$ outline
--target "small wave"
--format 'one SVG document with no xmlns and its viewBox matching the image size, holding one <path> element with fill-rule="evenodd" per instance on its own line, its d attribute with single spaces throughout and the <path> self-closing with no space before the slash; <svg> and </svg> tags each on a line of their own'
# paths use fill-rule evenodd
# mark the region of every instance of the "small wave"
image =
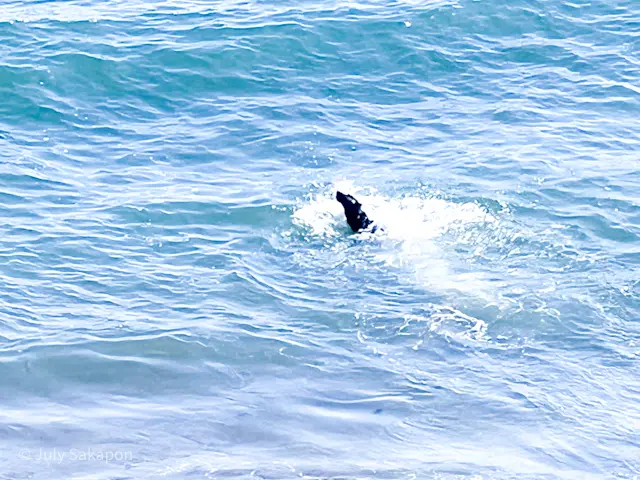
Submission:
<svg viewBox="0 0 640 480">
<path fill-rule="evenodd" d="M 448 338 L 452 338 L 464 341 L 473 340 L 477 341 L 485 338 L 487 328 L 487 324 L 484 320 L 470 316 L 452 307 L 436 305 L 432 305 L 430 315 L 419 315 L 413 314 L 404 316 L 405 324 L 401 327 L 401 331 L 405 329 L 413 322 L 427 322 L 430 331 Z"/>
<path fill-rule="evenodd" d="M 383 343 L 397 343 L 397 338 L 404 338 L 403 344 L 409 344 L 413 350 L 418 350 L 422 344 L 427 333 L 431 333 L 461 343 L 484 341 L 490 340 L 487 334 L 488 325 L 486 321 L 461 311 L 451 306 L 431 303 L 395 319 L 390 318 L 387 314 L 379 315 L 364 311 L 355 313 L 356 320 L 362 327 L 358 334 L 358 338 L 361 343 L 368 343 L 368 338 Z"/>
</svg>

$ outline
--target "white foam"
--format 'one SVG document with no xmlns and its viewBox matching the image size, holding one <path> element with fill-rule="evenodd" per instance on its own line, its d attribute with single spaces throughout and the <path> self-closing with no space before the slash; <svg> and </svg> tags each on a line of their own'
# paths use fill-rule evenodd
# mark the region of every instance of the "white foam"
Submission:
<svg viewBox="0 0 640 480">
<path fill-rule="evenodd" d="M 389 267 L 402 269 L 418 283 L 440 291 L 447 290 L 463 291 L 475 294 L 495 290 L 496 284 L 489 285 L 481 273 L 455 271 L 451 266 L 455 261 L 456 245 L 463 244 L 468 245 L 472 236 L 468 233 L 475 228 L 488 228 L 499 220 L 475 202 L 460 203 L 425 195 L 407 195 L 400 197 L 390 197 L 370 188 L 362 188 L 348 181 L 340 181 L 321 192 L 308 196 L 294 212 L 293 217 L 294 224 L 304 229 L 308 235 L 320 238 L 343 237 L 348 231 L 342 207 L 335 199 L 336 189 L 353 195 L 363 204 L 363 209 L 371 219 L 384 228 L 384 232 L 369 236 L 371 241 L 377 242 L 381 247 L 372 252 L 376 261 L 387 263 Z M 367 235 L 360 234 L 360 238 L 366 239 Z"/>
<path fill-rule="evenodd" d="M 428 307 L 432 310 L 429 315 L 405 315 L 404 320 L 404 324 L 400 329 L 401 331 L 407 329 L 411 323 L 426 323 L 430 331 L 444 336 L 454 338 L 461 341 L 474 340 L 484 340 L 486 337 L 487 323 L 480 319 L 468 315 L 452 307 L 437 305 L 429 305 Z"/>
<path fill-rule="evenodd" d="M 335 192 L 339 190 L 354 195 L 362 204 L 369 217 L 384 226 L 388 237 L 399 240 L 422 239 L 432 239 L 453 228 L 457 228 L 476 223 L 493 222 L 497 220 L 480 206 L 474 203 L 457 203 L 438 198 L 414 196 L 406 196 L 399 198 L 391 198 L 371 189 L 364 190 L 347 181 L 339 181 L 329 190 L 310 196 L 305 203 L 295 210 L 293 218 L 296 224 L 307 227 L 318 235 L 333 235 L 344 222 L 343 208 L 335 199 Z"/>
<path fill-rule="evenodd" d="M 307 203 L 294 211 L 293 218 L 293 223 L 307 229 L 311 235 L 318 236 L 332 236 L 336 234 L 336 228 L 340 217 L 343 213 L 342 206 L 335 200 L 323 195 L 312 196 Z"/>
</svg>

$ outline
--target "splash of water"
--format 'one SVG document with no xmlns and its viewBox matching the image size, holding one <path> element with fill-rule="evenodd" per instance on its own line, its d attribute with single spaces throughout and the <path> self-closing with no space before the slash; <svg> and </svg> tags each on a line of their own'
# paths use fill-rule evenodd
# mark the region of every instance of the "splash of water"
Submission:
<svg viewBox="0 0 640 480">
<path fill-rule="evenodd" d="M 384 226 L 387 239 L 404 241 L 419 240 L 430 240 L 454 229 L 463 229 L 466 225 L 473 224 L 497 222 L 496 218 L 476 203 L 457 203 L 430 196 L 405 196 L 398 198 L 389 197 L 372 188 L 364 189 L 349 181 L 339 181 L 321 192 L 309 195 L 306 202 L 294 210 L 293 218 L 294 224 L 308 229 L 312 235 L 323 236 L 335 236 L 342 230 L 345 224 L 343 210 L 339 203 L 335 200 L 335 192 L 339 190 L 354 195 L 362 204 L 369 217 Z"/>
<path fill-rule="evenodd" d="M 307 197 L 295 210 L 292 218 L 294 225 L 304 230 L 310 238 L 336 241 L 351 234 L 346 223 L 342 207 L 335 199 L 336 190 L 352 194 L 362 203 L 363 209 L 371 219 L 384 228 L 384 232 L 357 234 L 357 238 L 366 242 L 374 242 L 378 248 L 368 251 L 373 257 L 368 260 L 402 270 L 423 286 L 441 291 L 469 292 L 475 295 L 485 291 L 485 295 L 497 286 L 488 284 L 481 272 L 457 271 L 455 267 L 456 263 L 464 263 L 462 259 L 456 257 L 456 248 L 461 244 L 469 245 L 470 229 L 493 229 L 500 220 L 477 203 L 459 203 L 434 196 L 421 194 L 396 197 L 386 195 L 372 188 L 360 187 L 349 181 L 339 181 Z"/>
</svg>

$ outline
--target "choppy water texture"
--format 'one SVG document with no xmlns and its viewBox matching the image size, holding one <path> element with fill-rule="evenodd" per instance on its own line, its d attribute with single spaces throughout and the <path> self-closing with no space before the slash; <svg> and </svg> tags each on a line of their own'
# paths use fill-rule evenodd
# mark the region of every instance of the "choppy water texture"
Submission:
<svg viewBox="0 0 640 480">
<path fill-rule="evenodd" d="M 0 204 L 2 209 L 0 319 L 0 479 L 294 478 L 377 479 L 640 479 L 640 3 L 634 0 L 361 1 L 193 1 L 90 0 L 3 2 L 0 8 Z M 385 230 L 380 236 L 352 236 L 334 196 L 337 187 L 355 195 Z"/>
</svg>

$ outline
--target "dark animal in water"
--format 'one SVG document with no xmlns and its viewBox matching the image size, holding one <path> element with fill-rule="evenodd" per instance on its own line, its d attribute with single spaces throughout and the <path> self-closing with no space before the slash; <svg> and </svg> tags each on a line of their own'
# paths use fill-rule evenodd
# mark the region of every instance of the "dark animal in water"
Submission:
<svg viewBox="0 0 640 480">
<path fill-rule="evenodd" d="M 338 191 L 335 198 L 341 203 L 344 209 L 347 222 L 351 228 L 355 233 L 361 232 L 373 225 L 371 229 L 371 233 L 375 233 L 378 228 L 373 221 L 369 219 L 365 212 L 362 210 L 361 205 L 353 196 Z"/>
</svg>

